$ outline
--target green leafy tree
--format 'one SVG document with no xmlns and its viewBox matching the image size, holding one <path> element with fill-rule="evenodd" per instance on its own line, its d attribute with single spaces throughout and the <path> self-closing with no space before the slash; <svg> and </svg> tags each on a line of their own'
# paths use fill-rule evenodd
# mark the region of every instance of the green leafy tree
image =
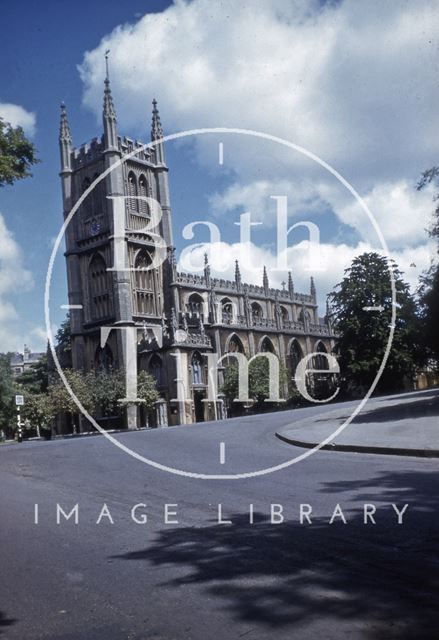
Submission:
<svg viewBox="0 0 439 640">
<path fill-rule="evenodd" d="M 439 363 L 439 333 L 437 328 L 439 325 L 439 266 L 437 262 L 432 264 L 427 272 L 422 275 L 419 290 L 419 300 L 421 308 L 425 331 L 424 336 L 427 350 L 429 350 L 431 356 L 435 359 L 437 368 Z M 439 167 L 433 167 L 423 173 L 417 186 L 417 190 L 421 190 L 431 183 L 439 184 Z M 431 237 L 435 238 L 439 241 L 439 203 L 435 209 L 433 216 L 433 221 L 429 233 Z M 434 202 L 439 202 L 439 192 L 434 197 Z"/>
<path fill-rule="evenodd" d="M 47 355 L 43 355 L 38 362 L 34 363 L 25 371 L 15 379 L 16 383 L 25 391 L 36 394 L 46 392 L 48 388 L 48 380 Z"/>
<path fill-rule="evenodd" d="M 90 372 L 86 373 L 67 369 L 63 371 L 73 392 L 86 410 L 95 417 L 123 416 L 125 411 L 125 405 L 122 401 L 126 394 L 124 372 L 118 370 Z M 50 389 L 50 396 L 56 413 L 62 412 L 70 414 L 73 431 L 75 431 L 75 423 L 74 416 L 79 414 L 79 409 L 62 381 L 59 377 Z M 142 405 L 148 410 L 152 409 L 155 402 L 158 398 L 158 394 L 154 378 L 146 372 L 142 371 L 138 375 L 138 398 L 144 401 Z"/>
<path fill-rule="evenodd" d="M 94 411 L 98 413 L 102 417 L 107 417 L 116 415 L 121 416 L 124 410 L 123 405 L 118 401 L 125 396 L 125 376 L 123 371 L 97 371 L 99 372 L 89 374 L 93 390 L 93 399 Z"/>
<path fill-rule="evenodd" d="M 24 401 L 25 400 L 22 412 L 23 421 L 28 421 L 31 427 L 38 427 L 39 430 L 46 432 L 50 432 L 56 413 L 53 397 L 47 393 L 39 393 L 35 394 L 29 393 L 25 393 Z"/>
<path fill-rule="evenodd" d="M 10 367 L 11 353 L 7 354 L 0 354 L 0 428 L 5 432 L 7 436 L 12 436 L 15 426 L 15 410 L 14 399 L 15 389 Z"/>
<path fill-rule="evenodd" d="M 36 157 L 36 151 L 34 146 L 26 137 L 22 128 L 18 126 L 14 127 L 0 118 L 0 186 L 11 185 L 16 181 L 32 175 L 30 172 L 30 167 L 40 161 Z"/>
<path fill-rule="evenodd" d="M 267 359 L 263 357 L 259 357 L 249 363 L 249 398 L 253 401 L 255 408 L 260 410 L 269 404 L 264 401 L 269 398 L 269 364 Z M 231 362 L 227 364 L 224 371 L 224 381 L 221 390 L 228 399 L 230 406 L 239 394 L 239 386 L 238 382 L 239 376 L 239 371 L 238 364 L 230 358 Z M 279 384 L 280 396 L 282 399 L 282 390 L 287 387 L 288 377 L 288 372 L 280 360 L 279 363 Z"/>
<path fill-rule="evenodd" d="M 61 367 L 68 369 L 72 367 L 71 350 L 71 329 L 70 314 L 69 313 L 61 324 L 55 336 L 57 356 Z"/>
<path fill-rule="evenodd" d="M 80 371 L 76 371 L 69 369 L 63 370 L 66 379 L 73 393 L 87 411 L 92 412 L 94 408 L 93 375 L 84 373 Z M 50 387 L 49 394 L 56 413 L 66 413 L 70 415 L 72 431 L 76 433 L 75 415 L 79 414 L 79 409 L 76 403 L 61 379 L 57 378 L 55 382 Z"/>
<path fill-rule="evenodd" d="M 424 327 L 424 338 L 426 353 L 432 363 L 438 368 L 439 360 L 439 333 L 438 329 L 439 323 L 439 267 L 432 265 L 428 271 L 421 277 L 421 282 L 418 291 L 420 306 Z"/>
<path fill-rule="evenodd" d="M 393 270 L 396 292 L 396 315 L 395 332 L 389 357 L 378 387 L 381 391 L 391 391 L 402 390 L 407 382 L 412 380 L 418 366 L 422 364 L 424 356 L 421 333 L 421 324 L 415 300 L 402 278 L 402 274 L 394 263 L 389 266 L 387 259 L 379 254 L 372 252 L 363 254 L 354 259 L 351 265 L 345 272 L 342 282 L 338 284 L 330 296 L 330 300 L 335 327 L 340 335 L 337 341 L 337 349 L 341 374 L 342 388 L 353 395 L 363 394 L 374 380 L 384 356 L 389 335 L 392 311 L 392 301 L 391 284 L 389 268 Z M 378 307 L 382 310 L 368 311 L 364 307 Z"/>
<path fill-rule="evenodd" d="M 143 404 L 147 410 L 151 410 L 154 406 L 155 402 L 159 399 L 159 394 L 157 390 L 156 383 L 155 379 L 148 372 L 141 370 L 138 375 L 138 385 L 137 394 L 138 398 L 144 401 Z"/>
</svg>

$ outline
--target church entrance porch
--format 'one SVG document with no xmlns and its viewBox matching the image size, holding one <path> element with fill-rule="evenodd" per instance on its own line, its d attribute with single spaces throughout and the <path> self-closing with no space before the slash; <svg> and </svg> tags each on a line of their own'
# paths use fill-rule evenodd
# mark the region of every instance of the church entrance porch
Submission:
<svg viewBox="0 0 439 640">
<path fill-rule="evenodd" d="M 205 407 L 206 403 L 203 401 L 205 397 L 205 391 L 198 390 L 194 390 L 194 414 L 195 422 L 201 422 L 205 421 Z"/>
</svg>

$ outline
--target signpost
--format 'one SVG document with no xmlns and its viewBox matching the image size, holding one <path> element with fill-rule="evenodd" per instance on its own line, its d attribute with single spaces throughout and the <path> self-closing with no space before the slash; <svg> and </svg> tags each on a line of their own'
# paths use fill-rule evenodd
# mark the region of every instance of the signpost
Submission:
<svg viewBox="0 0 439 640">
<path fill-rule="evenodd" d="M 20 411 L 20 406 L 24 406 L 24 396 L 22 395 L 15 395 L 15 402 L 17 410 L 17 442 L 21 443 L 23 439 L 22 434 L 22 429 Z"/>
</svg>

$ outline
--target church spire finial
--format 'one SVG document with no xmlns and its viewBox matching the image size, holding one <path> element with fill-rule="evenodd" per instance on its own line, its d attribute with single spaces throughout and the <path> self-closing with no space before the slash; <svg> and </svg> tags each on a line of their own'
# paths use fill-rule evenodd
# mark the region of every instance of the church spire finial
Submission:
<svg viewBox="0 0 439 640">
<path fill-rule="evenodd" d="M 209 287 L 211 282 L 210 273 L 210 268 L 207 250 L 204 254 L 204 274 L 207 287 L 208 285 Z"/>
<path fill-rule="evenodd" d="M 264 264 L 263 271 L 263 286 L 265 290 L 266 293 L 268 293 L 269 286 L 269 282 L 267 272 L 266 267 Z"/>
<path fill-rule="evenodd" d="M 62 101 L 60 106 L 61 108 L 60 126 L 59 135 L 59 140 L 68 142 L 70 145 L 72 142 L 72 138 L 67 116 L 66 107 L 64 101 Z"/>
<path fill-rule="evenodd" d="M 109 61 L 108 63 L 109 50 L 106 50 L 105 55 L 106 73 L 105 82 L 104 80 L 105 87 L 104 91 L 103 114 L 104 140 L 106 149 L 113 148 L 111 149 L 117 149 L 117 142 L 116 115 L 110 86 L 109 73 Z"/>
<path fill-rule="evenodd" d="M 154 145 L 156 156 L 156 160 L 158 164 L 165 164 L 164 144 L 160 139 L 163 138 L 163 130 L 159 113 L 157 106 L 157 100 L 154 98 L 152 102 L 153 106 L 152 116 L 151 131 L 151 141 L 153 142 L 160 141 Z"/>
<path fill-rule="evenodd" d="M 241 278 L 241 274 L 239 264 L 239 262 L 236 258 L 235 263 L 235 281 L 238 292 L 241 288 L 241 282 L 242 284 Z"/>
<path fill-rule="evenodd" d="M 152 102 L 153 106 L 152 116 L 151 135 L 151 141 L 155 141 L 163 137 L 163 131 L 161 122 L 159 112 L 157 108 L 157 100 L 154 98 Z"/>
<path fill-rule="evenodd" d="M 109 62 L 108 60 L 110 51 L 108 48 L 105 52 L 105 56 L 106 72 L 106 77 L 105 81 L 108 82 L 109 82 Z"/>
<path fill-rule="evenodd" d="M 66 109 L 64 102 L 61 102 L 61 111 L 60 120 L 59 139 L 61 166 L 61 171 L 70 171 L 71 169 L 72 137 L 68 121 Z"/>
<path fill-rule="evenodd" d="M 316 289 L 314 279 L 311 275 L 310 282 L 310 293 L 311 295 L 315 300 L 316 296 Z"/>
<path fill-rule="evenodd" d="M 289 271 L 288 274 L 288 289 L 291 299 L 294 295 L 294 285 L 291 271 Z"/>
</svg>

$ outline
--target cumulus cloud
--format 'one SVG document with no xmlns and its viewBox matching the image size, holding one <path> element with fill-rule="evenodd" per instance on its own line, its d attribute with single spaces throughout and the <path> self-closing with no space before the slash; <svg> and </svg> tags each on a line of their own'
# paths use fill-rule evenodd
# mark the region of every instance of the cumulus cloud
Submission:
<svg viewBox="0 0 439 640">
<path fill-rule="evenodd" d="M 350 266 L 353 259 L 366 252 L 375 251 L 377 249 L 366 242 L 360 242 L 353 246 L 342 243 L 322 243 L 317 247 L 310 247 L 309 241 L 303 241 L 288 248 L 285 254 L 278 256 L 268 248 L 257 246 L 252 243 L 229 243 L 223 242 L 195 245 L 188 247 L 181 253 L 178 266 L 183 271 L 202 272 L 204 265 L 204 254 L 207 252 L 212 276 L 228 280 L 234 280 L 235 260 L 239 261 L 241 275 L 243 282 L 262 285 L 263 266 L 266 266 L 270 285 L 279 288 L 288 279 L 284 264 L 292 273 L 296 291 L 304 293 L 310 292 L 310 276 L 314 275 L 317 286 L 318 302 L 321 314 L 324 310 L 326 296 L 342 278 L 345 270 Z M 415 290 L 418 284 L 419 275 L 429 267 L 435 251 L 435 245 L 433 243 L 411 248 L 391 251 L 388 257 L 394 260 L 403 273 L 404 280 Z M 310 257 L 319 256 L 319 265 L 310 263 Z"/>
<path fill-rule="evenodd" d="M 20 126 L 26 131 L 24 132 L 31 137 L 35 134 L 36 126 L 36 114 L 28 111 L 21 106 L 9 103 L 0 103 L 0 116 L 4 121 L 10 123 L 13 127 Z"/>
<path fill-rule="evenodd" d="M 433 184 L 422 191 L 416 191 L 413 184 L 405 180 L 401 180 L 396 182 L 379 184 L 363 195 L 363 199 L 375 218 L 388 244 L 393 247 L 410 246 L 425 242 L 426 236 L 426 229 L 431 225 L 434 191 Z M 373 234 L 376 238 L 376 233 L 357 201 L 350 199 L 347 203 L 339 205 L 333 201 L 333 209 L 342 221 L 358 230 L 364 239 L 370 239 Z M 332 200 L 328 193 L 328 200 Z"/>
<path fill-rule="evenodd" d="M 105 36 L 94 50 L 86 52 L 79 68 L 84 87 L 83 100 L 100 121 L 105 49 L 111 49 L 111 77 L 121 131 L 148 139 L 148 101 L 157 96 L 166 133 L 201 127 L 234 127 L 264 132 L 298 144 L 338 170 L 363 197 L 381 229 L 393 256 L 413 288 L 421 271 L 428 267 L 434 254 L 425 234 L 433 207 L 431 188 L 417 193 L 414 186 L 419 173 L 436 163 L 439 156 L 439 111 L 431 107 L 437 102 L 435 25 L 439 18 L 439 6 L 430 0 L 413 3 L 345 0 L 338 2 L 275 0 L 256 0 L 251 3 L 178 0 L 163 12 L 145 15 L 134 24 L 124 24 Z M 208 198 L 210 215 L 220 218 L 224 213 L 252 211 L 252 218 L 274 227 L 276 206 L 270 196 L 287 195 L 290 224 L 311 214 L 333 213 L 333 237 L 320 244 L 323 267 L 316 274 L 320 305 L 356 255 L 379 246 L 373 225 L 349 193 L 319 164 L 299 151 L 260 138 L 231 134 L 199 137 L 192 145 L 199 163 L 210 172 L 217 163 L 217 141 L 224 141 L 224 165 L 228 182 L 221 180 L 221 187 Z M 279 286 L 286 277 L 270 247 L 244 243 L 215 242 L 182 252 L 180 268 L 199 271 L 207 247 L 214 272 L 220 277 L 233 278 L 235 258 L 239 258 L 244 281 L 262 283 L 262 266 L 266 264 L 272 285 Z M 298 291 L 309 290 L 308 242 L 287 249 L 286 261 L 291 266 Z"/>
<path fill-rule="evenodd" d="M 413 182 L 406 180 L 380 183 L 362 195 L 363 201 L 371 213 L 371 218 L 356 199 L 343 187 L 322 181 L 298 181 L 294 179 L 281 181 L 259 180 L 246 183 L 234 182 L 221 192 L 214 193 L 209 199 L 212 213 L 219 218 L 225 214 L 232 213 L 240 214 L 247 211 L 251 212 L 253 221 L 261 221 L 266 227 L 275 226 L 277 222 L 277 198 L 286 196 L 288 219 L 292 222 L 299 217 L 305 221 L 308 215 L 319 223 L 318 214 L 334 213 L 338 221 L 354 230 L 360 239 L 381 247 L 374 221 L 389 247 L 394 248 L 415 246 L 426 243 L 426 231 L 431 225 L 435 186 L 430 185 L 421 191 L 417 191 Z M 332 226 L 334 234 L 340 234 L 340 226 L 330 221 L 325 226 Z"/>
<path fill-rule="evenodd" d="M 288 217 L 305 216 L 308 212 L 313 214 L 322 213 L 328 210 L 328 204 L 320 195 L 318 186 L 308 180 L 299 181 L 292 179 L 290 180 L 258 180 L 246 183 L 234 182 L 223 191 L 212 194 L 209 199 L 211 210 L 218 217 L 228 212 L 238 211 L 242 213 L 247 211 L 252 213 L 252 219 L 260 221 L 269 226 L 276 225 L 277 197 L 287 197 Z"/>
<path fill-rule="evenodd" d="M 4 217 L 0 214 L 0 351 L 22 350 L 24 342 L 41 346 L 41 335 L 32 342 L 30 335 L 18 334 L 16 323 L 18 315 L 14 302 L 14 298 L 30 290 L 33 286 L 33 280 L 31 272 L 25 267 L 23 254 L 20 247 L 7 227 Z"/>
<path fill-rule="evenodd" d="M 388 181 L 417 175 L 437 158 L 439 151 L 439 112 L 431 107 L 437 100 L 435 26 L 439 16 L 438 4 L 430 1 L 383 3 L 379 0 L 362 3 L 351 0 L 329 3 L 282 0 L 257 0 L 251 3 L 237 3 L 229 0 L 219 3 L 202 0 L 187 3 L 180 0 L 161 13 L 147 14 L 136 23 L 120 26 L 103 38 L 99 46 L 85 54 L 80 72 L 84 85 L 84 102 L 100 116 L 105 49 L 111 49 L 111 77 L 122 127 L 138 133 L 147 130 L 150 121 L 145 107 L 155 94 L 159 99 L 167 132 L 195 127 L 218 126 L 243 127 L 271 133 L 303 145 L 334 165 L 360 186 L 371 188 L 378 179 Z M 242 172 L 245 161 L 251 164 L 255 156 L 247 157 L 241 140 L 227 160 Z"/>
</svg>

